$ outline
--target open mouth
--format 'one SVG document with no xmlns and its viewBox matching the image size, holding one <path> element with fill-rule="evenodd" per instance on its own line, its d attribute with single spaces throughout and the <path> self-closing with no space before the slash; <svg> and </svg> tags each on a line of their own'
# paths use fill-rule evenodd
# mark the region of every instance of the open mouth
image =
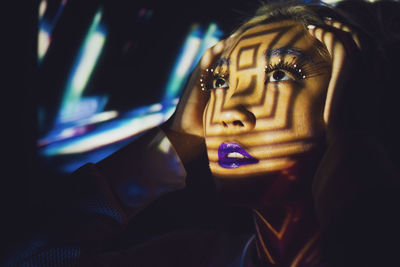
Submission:
<svg viewBox="0 0 400 267">
<path fill-rule="evenodd" d="M 254 164 L 259 162 L 259 160 L 253 157 L 243 148 L 238 144 L 236 143 L 227 143 L 223 142 L 219 147 L 218 152 L 218 163 L 221 167 L 226 168 L 232 169 L 233 168 L 237 168 L 241 166 L 250 164 Z"/>
</svg>

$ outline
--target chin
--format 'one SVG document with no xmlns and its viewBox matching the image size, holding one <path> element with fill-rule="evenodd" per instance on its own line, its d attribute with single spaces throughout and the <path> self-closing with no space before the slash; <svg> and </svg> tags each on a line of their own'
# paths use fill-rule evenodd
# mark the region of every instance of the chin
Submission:
<svg viewBox="0 0 400 267">
<path fill-rule="evenodd" d="M 273 205 L 287 201 L 299 194 L 311 194 L 311 186 L 313 177 L 319 163 L 321 155 L 315 151 L 313 153 L 286 158 L 263 160 L 253 164 L 249 164 L 235 168 L 225 168 L 216 163 L 210 165 L 220 199 L 228 204 L 252 208 L 256 208 L 260 206 Z"/>
<path fill-rule="evenodd" d="M 272 174 L 276 174 L 287 171 L 293 168 L 296 164 L 296 160 L 289 158 L 278 158 L 276 159 L 271 159 L 259 160 L 253 163 L 247 163 L 243 164 L 239 161 L 235 162 L 233 161 L 228 164 L 222 164 L 219 162 L 210 162 L 210 168 L 213 176 L 217 177 L 221 179 L 244 179 L 252 177 L 269 176 Z"/>
</svg>

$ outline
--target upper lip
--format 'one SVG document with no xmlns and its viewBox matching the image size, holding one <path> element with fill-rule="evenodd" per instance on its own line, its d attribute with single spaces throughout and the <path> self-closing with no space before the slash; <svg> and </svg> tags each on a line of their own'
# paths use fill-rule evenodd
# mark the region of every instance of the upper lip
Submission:
<svg viewBox="0 0 400 267">
<path fill-rule="evenodd" d="M 219 159 L 227 157 L 229 154 L 233 153 L 237 153 L 247 158 L 253 158 L 247 151 L 238 144 L 233 142 L 229 143 L 224 142 L 219 146 L 218 153 L 218 157 Z M 235 156 L 231 156 L 229 157 L 233 157 Z"/>
<path fill-rule="evenodd" d="M 257 159 L 252 156 L 243 148 L 238 144 L 233 142 L 228 143 L 224 142 L 219 146 L 218 153 L 219 165 L 225 168 L 236 168 L 241 166 L 242 165 L 257 163 L 258 161 Z"/>
</svg>

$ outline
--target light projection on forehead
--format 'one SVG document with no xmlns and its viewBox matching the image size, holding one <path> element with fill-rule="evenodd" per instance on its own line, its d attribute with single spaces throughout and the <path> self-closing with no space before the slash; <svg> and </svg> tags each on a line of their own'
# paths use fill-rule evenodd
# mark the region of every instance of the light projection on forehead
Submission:
<svg viewBox="0 0 400 267">
<path fill-rule="evenodd" d="M 320 140 L 323 134 L 323 127 L 320 117 L 323 107 L 322 102 L 326 89 L 329 73 L 325 67 L 328 62 L 322 62 L 316 53 L 311 53 L 314 44 L 310 38 L 298 24 L 293 24 L 279 27 L 268 25 L 258 26 L 247 31 L 239 38 L 231 49 L 225 52 L 223 56 L 216 65 L 210 91 L 210 98 L 204 113 L 205 136 L 211 171 L 218 176 L 233 178 L 260 174 L 287 169 L 296 164 L 295 157 L 311 150 Z"/>
<path fill-rule="evenodd" d="M 257 67 L 257 56 L 260 45 L 260 43 L 257 44 L 243 47 L 242 46 L 239 50 L 238 54 L 238 58 L 236 66 L 237 71 L 239 71 L 249 69 L 253 69 Z"/>
</svg>

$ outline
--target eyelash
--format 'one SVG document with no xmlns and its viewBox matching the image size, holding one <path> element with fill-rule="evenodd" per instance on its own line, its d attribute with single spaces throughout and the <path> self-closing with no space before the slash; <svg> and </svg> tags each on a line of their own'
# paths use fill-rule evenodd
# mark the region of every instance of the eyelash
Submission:
<svg viewBox="0 0 400 267">
<path fill-rule="evenodd" d="M 279 61 L 279 62 L 274 64 L 270 64 L 265 67 L 265 74 L 269 74 L 277 70 L 287 71 L 288 72 L 295 77 L 296 80 L 301 80 L 307 77 L 307 76 L 305 72 L 300 63 Z"/>
<path fill-rule="evenodd" d="M 306 72 L 302 66 L 302 64 L 297 62 L 293 59 L 292 62 L 280 61 L 274 64 L 270 64 L 265 67 L 265 73 L 268 74 L 272 73 L 275 71 L 279 70 L 288 72 L 295 77 L 295 82 L 306 78 L 307 76 Z M 202 91 L 215 89 L 214 84 L 215 80 L 221 79 L 227 82 L 229 78 L 229 73 L 215 73 L 213 69 L 207 69 L 206 72 L 201 75 L 200 83 Z M 230 87 L 228 84 L 226 88 Z M 267 83 L 268 79 L 264 82 Z"/>
<path fill-rule="evenodd" d="M 229 74 L 226 72 L 218 73 L 220 72 L 215 72 L 214 69 L 206 69 L 206 71 L 201 75 L 200 84 L 202 91 L 215 89 L 214 84 L 218 79 L 222 79 L 223 80 L 227 83 L 227 82 L 229 78 Z M 229 86 L 225 87 L 221 87 L 224 88 L 228 88 Z"/>
</svg>

